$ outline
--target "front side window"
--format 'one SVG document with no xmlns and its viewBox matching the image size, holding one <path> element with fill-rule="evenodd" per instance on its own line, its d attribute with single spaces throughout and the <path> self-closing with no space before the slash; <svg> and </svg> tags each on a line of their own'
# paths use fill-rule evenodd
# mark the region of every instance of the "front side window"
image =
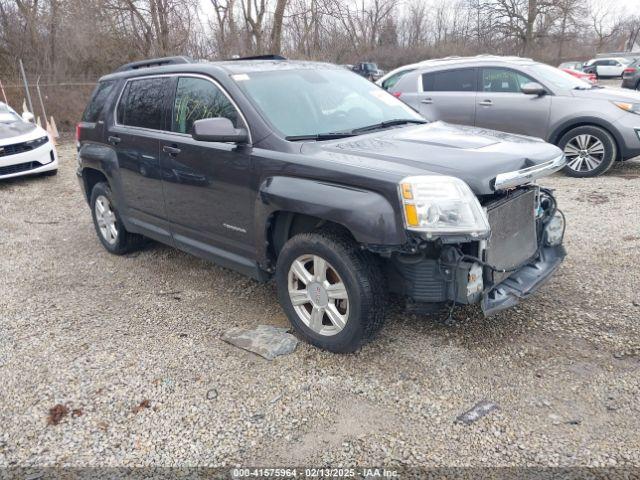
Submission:
<svg viewBox="0 0 640 480">
<path fill-rule="evenodd" d="M 124 90 L 118 106 L 117 115 L 117 120 L 119 124 L 129 126 L 147 128 L 157 130 L 163 130 L 165 126 L 165 107 L 170 84 L 172 80 L 167 77 L 159 77 L 155 78 L 151 78 L 132 80 L 127 83 Z"/>
<path fill-rule="evenodd" d="M 193 123 L 197 120 L 208 118 L 223 117 L 228 118 L 236 128 L 244 126 L 236 109 L 223 92 L 211 81 L 201 78 L 181 77 L 178 82 L 173 110 L 171 130 L 175 132 L 188 134 L 192 133 Z"/>
<path fill-rule="evenodd" d="M 482 68 L 482 91 L 486 92 L 503 93 L 520 93 L 522 86 L 533 81 L 531 78 L 514 70 L 499 68 Z"/>
<path fill-rule="evenodd" d="M 423 91 L 428 92 L 476 92 L 476 81 L 477 73 L 475 68 L 468 68 L 466 69 L 459 69 L 442 71 L 423 74 L 422 78 L 423 86 Z"/>
<path fill-rule="evenodd" d="M 239 87 L 252 102 L 267 121 L 287 137 L 324 134 L 330 132 L 345 132 L 392 120 L 405 120 L 423 122 L 423 118 L 412 109 L 392 95 L 360 76 L 342 69 L 285 69 L 236 75 L 232 77 Z"/>
<path fill-rule="evenodd" d="M 115 79 L 114 80 L 101 82 L 97 85 L 85 110 L 82 117 L 82 121 L 87 122 L 97 122 L 104 107 L 106 100 L 116 83 Z"/>
</svg>

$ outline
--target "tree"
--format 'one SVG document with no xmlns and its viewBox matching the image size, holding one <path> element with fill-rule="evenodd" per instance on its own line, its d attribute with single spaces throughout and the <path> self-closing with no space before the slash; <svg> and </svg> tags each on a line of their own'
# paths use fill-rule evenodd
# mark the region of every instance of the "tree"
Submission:
<svg viewBox="0 0 640 480">
<path fill-rule="evenodd" d="M 494 16 L 498 27 L 506 36 L 520 42 L 520 53 L 526 56 L 531 54 L 536 40 L 547 35 L 549 29 L 553 22 L 553 14 L 556 9 L 556 2 L 552 0 L 488 0 L 484 6 L 485 12 Z"/>
<path fill-rule="evenodd" d="M 273 54 L 281 54 L 282 30 L 284 15 L 288 0 L 276 0 L 276 6 L 274 14 L 272 30 L 271 31 L 271 50 Z"/>
</svg>

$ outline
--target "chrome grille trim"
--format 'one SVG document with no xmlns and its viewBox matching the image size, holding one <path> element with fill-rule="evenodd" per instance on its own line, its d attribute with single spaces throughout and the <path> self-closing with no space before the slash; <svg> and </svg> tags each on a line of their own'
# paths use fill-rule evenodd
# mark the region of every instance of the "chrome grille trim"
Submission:
<svg viewBox="0 0 640 480">
<path fill-rule="evenodd" d="M 556 158 L 541 164 L 522 169 L 497 175 L 495 179 L 494 190 L 501 190 L 514 187 L 522 184 L 531 182 L 537 179 L 551 174 L 563 168 L 567 162 L 565 155 L 563 154 Z"/>
</svg>

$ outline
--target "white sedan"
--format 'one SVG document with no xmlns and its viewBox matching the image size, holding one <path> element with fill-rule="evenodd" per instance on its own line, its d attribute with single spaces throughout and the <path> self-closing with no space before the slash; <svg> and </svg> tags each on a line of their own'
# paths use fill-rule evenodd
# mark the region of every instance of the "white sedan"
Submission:
<svg viewBox="0 0 640 480">
<path fill-rule="evenodd" d="M 56 175 L 58 167 L 57 152 L 47 132 L 40 127 L 32 123 L 33 115 L 27 112 L 21 117 L 12 109 L 5 104 L 0 102 L 0 180 L 18 176 L 35 174 Z"/>
<path fill-rule="evenodd" d="M 599 77 L 622 77 L 623 72 L 628 65 L 633 60 L 624 58 L 612 57 L 610 58 L 597 58 L 588 61 L 583 68 L 584 71 L 590 73 L 594 73 Z"/>
</svg>

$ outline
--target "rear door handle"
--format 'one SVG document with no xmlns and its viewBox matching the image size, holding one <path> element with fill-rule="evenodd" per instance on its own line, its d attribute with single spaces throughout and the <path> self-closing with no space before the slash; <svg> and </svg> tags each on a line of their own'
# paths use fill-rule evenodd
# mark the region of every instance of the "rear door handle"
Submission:
<svg viewBox="0 0 640 480">
<path fill-rule="evenodd" d="M 433 103 L 433 99 L 431 98 L 426 98 L 421 101 L 422 104 L 431 104 Z"/>
<path fill-rule="evenodd" d="M 178 155 L 181 151 L 180 149 L 174 146 L 170 146 L 166 145 L 164 146 L 163 147 L 163 152 L 167 153 L 172 156 L 174 156 Z"/>
<path fill-rule="evenodd" d="M 484 100 L 480 102 L 479 101 L 479 105 L 484 106 L 491 106 L 493 104 L 491 100 Z"/>
<path fill-rule="evenodd" d="M 121 138 L 117 136 L 109 136 L 108 139 L 109 143 L 110 143 L 115 146 L 121 142 Z"/>
</svg>

